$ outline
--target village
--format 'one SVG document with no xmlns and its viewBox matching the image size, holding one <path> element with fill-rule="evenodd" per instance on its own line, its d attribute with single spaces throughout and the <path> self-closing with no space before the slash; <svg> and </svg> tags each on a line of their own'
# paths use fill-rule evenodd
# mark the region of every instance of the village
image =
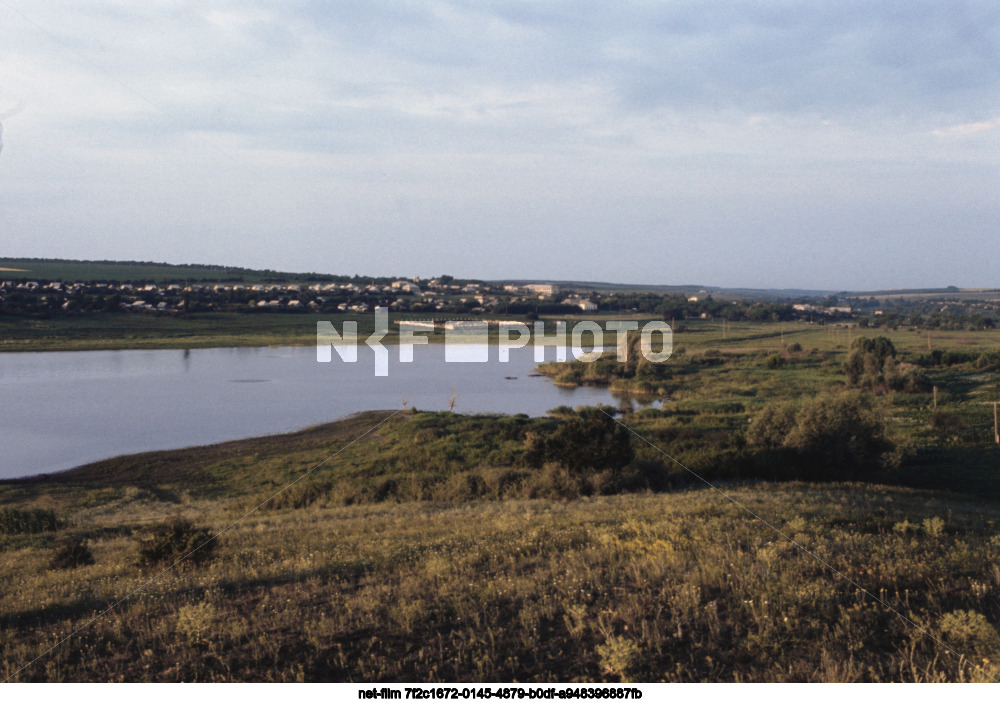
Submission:
<svg viewBox="0 0 1000 703">
<path fill-rule="evenodd" d="M 805 321 L 820 324 L 844 324 L 865 327 L 923 327 L 935 329 L 991 329 L 1000 317 L 1000 304 L 995 299 L 945 298 L 935 295 L 884 298 L 846 294 L 837 296 L 786 298 L 757 295 L 728 295 L 702 289 L 660 291 L 640 288 L 604 289 L 582 284 L 561 284 L 545 282 L 458 280 L 450 276 L 431 278 L 371 278 L 324 275 L 323 280 L 225 281 L 73 281 L 15 278 L 0 281 L 0 316 L 53 318 L 100 314 L 139 314 L 185 318 L 198 313 L 258 314 L 262 313 L 339 315 L 368 313 L 381 306 L 402 317 L 421 315 L 433 319 L 458 315 L 495 317 L 499 315 L 533 319 L 543 316 L 578 317 L 613 315 L 654 316 L 667 321 L 698 319 L 765 322 Z"/>
</svg>

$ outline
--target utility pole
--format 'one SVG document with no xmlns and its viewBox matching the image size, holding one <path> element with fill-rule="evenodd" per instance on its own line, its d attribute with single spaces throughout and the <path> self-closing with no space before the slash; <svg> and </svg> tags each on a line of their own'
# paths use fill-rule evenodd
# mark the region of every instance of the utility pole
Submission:
<svg viewBox="0 0 1000 703">
<path fill-rule="evenodd" d="M 994 423 L 995 443 L 1000 445 L 1000 426 L 998 426 L 998 404 L 996 400 L 993 404 L 994 412 Z"/>
<path fill-rule="evenodd" d="M 938 405 L 937 399 L 938 395 L 938 388 L 935 384 L 935 386 L 933 386 L 933 407 L 936 412 Z"/>
</svg>

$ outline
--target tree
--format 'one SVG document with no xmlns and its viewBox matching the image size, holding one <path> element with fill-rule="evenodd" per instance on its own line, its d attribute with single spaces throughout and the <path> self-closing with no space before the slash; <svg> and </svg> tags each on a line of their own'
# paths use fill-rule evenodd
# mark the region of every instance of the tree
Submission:
<svg viewBox="0 0 1000 703">
<path fill-rule="evenodd" d="M 883 336 L 873 338 L 860 337 L 852 341 L 847 361 L 844 366 L 844 370 L 848 378 L 848 384 L 852 386 L 860 386 L 866 388 L 875 388 L 885 383 L 884 370 L 887 359 L 894 359 L 896 355 L 895 347 L 889 339 Z"/>
<path fill-rule="evenodd" d="M 631 433 L 619 423 L 598 409 L 588 408 L 560 425 L 555 431 L 546 436 L 534 436 L 529 439 L 526 459 L 533 466 L 541 466 L 547 463 L 555 463 L 575 472 L 584 473 L 609 469 L 616 471 L 622 470 L 632 461 L 634 454 L 631 442 Z"/>
</svg>

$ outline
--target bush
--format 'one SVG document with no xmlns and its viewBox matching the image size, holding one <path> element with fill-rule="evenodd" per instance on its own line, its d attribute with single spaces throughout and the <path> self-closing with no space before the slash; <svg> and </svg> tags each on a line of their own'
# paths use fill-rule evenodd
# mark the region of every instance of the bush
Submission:
<svg viewBox="0 0 1000 703">
<path fill-rule="evenodd" d="M 838 396 L 824 396 L 801 405 L 783 404 L 765 407 L 754 419 L 747 434 L 747 443 L 762 450 L 770 450 L 769 460 L 780 463 L 785 460 L 793 465 L 796 477 L 803 479 L 851 479 L 885 468 L 898 466 L 902 452 L 890 438 L 884 416 L 865 396 L 855 392 Z"/>
<path fill-rule="evenodd" d="M 752 420 L 747 433 L 747 440 L 749 444 L 760 447 L 769 448 L 783 447 L 786 438 L 794 429 L 799 406 L 791 402 L 767 404 Z"/>
<path fill-rule="evenodd" d="M 968 649 L 977 654 L 994 656 L 1000 648 L 1000 636 L 984 615 L 973 610 L 955 610 L 942 616 L 939 627 L 941 633 L 946 640 L 961 648 Z"/>
<path fill-rule="evenodd" d="M 93 557 L 83 538 L 78 536 L 63 536 L 55 542 L 55 551 L 50 566 L 55 569 L 69 569 L 94 563 Z"/>
<path fill-rule="evenodd" d="M 552 433 L 545 435 L 530 435 L 526 441 L 526 460 L 530 465 L 541 466 L 547 463 L 557 463 L 574 472 L 585 473 L 601 470 L 621 470 L 631 462 L 634 456 L 630 432 L 609 416 L 597 409 L 581 409 L 581 413 L 565 421 Z"/>
<path fill-rule="evenodd" d="M 184 565 L 194 565 L 203 563 L 210 558 L 217 543 L 209 529 L 193 527 L 190 522 L 183 518 L 176 516 L 167 522 L 155 526 L 140 537 L 137 546 L 138 562 L 141 566 L 162 565 L 171 565 L 182 559 Z"/>
<path fill-rule="evenodd" d="M 184 638 L 189 644 L 199 645 L 208 644 L 216 627 L 216 619 L 217 615 L 215 607 L 209 603 L 201 603 L 197 605 L 187 605 L 180 608 L 177 617 L 176 632 Z"/>
<path fill-rule="evenodd" d="M 574 500 L 584 493 L 587 486 L 580 475 L 557 463 L 548 463 L 539 471 L 531 475 L 524 484 L 523 492 L 525 498 L 533 499 L 540 498 L 555 500 Z"/>
</svg>

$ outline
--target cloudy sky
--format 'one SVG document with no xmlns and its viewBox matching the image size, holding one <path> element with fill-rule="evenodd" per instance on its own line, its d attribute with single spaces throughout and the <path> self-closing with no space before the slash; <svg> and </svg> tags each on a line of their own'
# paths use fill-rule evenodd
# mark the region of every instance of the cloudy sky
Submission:
<svg viewBox="0 0 1000 703">
<path fill-rule="evenodd" d="M 4 117 L 0 173 L 0 255 L 207 263 L 354 274 L 535 278 L 828 289 L 936 286 L 996 286 L 1000 213 L 1000 19 L 995 2 L 865 2 L 814 0 L 783 2 L 318 1 L 0 0 L 0 119 Z"/>
</svg>

